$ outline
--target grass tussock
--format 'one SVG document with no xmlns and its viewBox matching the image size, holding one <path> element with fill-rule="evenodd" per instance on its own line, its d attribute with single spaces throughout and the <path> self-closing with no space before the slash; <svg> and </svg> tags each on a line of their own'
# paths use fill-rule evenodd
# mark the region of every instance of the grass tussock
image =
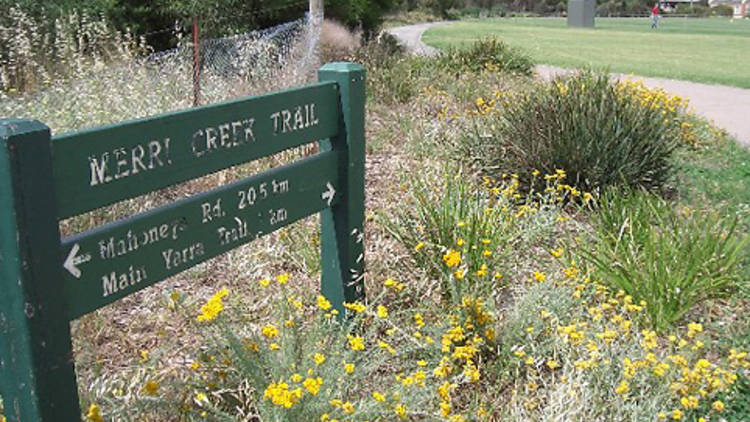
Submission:
<svg viewBox="0 0 750 422">
<path fill-rule="evenodd" d="M 719 216 L 716 212 L 695 210 L 686 207 L 676 210 L 664 200 L 652 194 L 637 192 L 630 193 L 610 191 L 601 197 L 593 221 L 596 232 L 596 241 L 585 259 L 595 267 L 603 282 L 615 289 L 621 289 L 636 300 L 647 300 L 646 311 L 649 324 L 656 330 L 662 331 L 672 326 L 697 304 L 709 299 L 728 297 L 741 283 L 741 265 L 748 242 L 738 234 L 736 217 Z"/>
<path fill-rule="evenodd" d="M 495 98 L 477 98 L 477 107 L 480 114 L 487 117 L 467 139 L 466 151 L 486 171 L 494 174 L 515 172 L 529 174 L 535 170 L 549 174 L 561 168 L 567 172 L 570 183 L 585 191 L 596 191 L 611 186 L 621 186 L 661 190 L 672 175 L 672 153 L 682 142 L 680 133 L 682 100 L 659 91 L 653 91 L 636 82 L 614 82 L 606 75 L 586 71 L 569 77 L 559 78 L 548 83 L 541 83 L 531 92 L 520 95 L 497 92 Z"/>
</svg>

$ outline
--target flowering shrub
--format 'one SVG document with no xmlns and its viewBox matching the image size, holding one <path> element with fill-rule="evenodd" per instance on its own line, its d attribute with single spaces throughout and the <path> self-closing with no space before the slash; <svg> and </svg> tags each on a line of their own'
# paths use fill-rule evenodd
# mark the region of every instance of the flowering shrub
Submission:
<svg viewBox="0 0 750 422">
<path fill-rule="evenodd" d="M 437 59 L 440 66 L 453 72 L 462 71 L 478 72 L 482 71 L 515 73 L 528 75 L 532 73 L 534 64 L 530 57 L 523 52 L 495 38 L 486 38 L 475 42 L 465 49 L 450 48 Z"/>
<path fill-rule="evenodd" d="M 563 271 L 563 276 L 553 281 L 547 280 L 527 289 L 516 306 L 517 312 L 506 322 L 500 342 L 508 342 L 513 358 L 505 370 L 514 375 L 512 412 L 515 420 L 538 420 L 544 415 L 563 413 L 572 420 L 715 420 L 726 406 L 723 400 L 734 399 L 730 393 L 738 376 L 750 366 L 745 353 L 733 349 L 720 358 L 708 350 L 707 333 L 701 323 L 690 323 L 684 331 L 676 330 L 662 336 L 650 330 L 639 327 L 639 316 L 648 304 L 644 301 L 638 302 L 621 290 L 616 292 L 595 281 L 585 271 L 569 271 L 576 266 L 572 261 Z"/>
<path fill-rule="evenodd" d="M 214 315 L 210 305 L 227 295 L 222 289 L 202 307 L 199 319 L 209 311 L 218 333 L 217 344 L 228 343 L 231 349 L 226 355 L 221 385 L 197 387 L 190 406 L 200 413 L 226 417 L 257 412 L 262 420 L 408 420 L 413 417 L 426 417 L 438 420 L 465 421 L 464 410 L 471 407 L 461 393 L 474 390 L 482 378 L 481 362 L 492 355 L 496 338 L 494 315 L 483 298 L 467 295 L 457 305 L 441 316 L 430 313 L 396 311 L 388 309 L 385 304 L 397 296 L 407 294 L 402 283 L 389 279 L 385 281 L 380 295 L 367 304 L 357 302 L 344 304 L 348 314 L 343 321 L 327 299 L 322 296 L 309 300 L 297 298 L 286 288 L 287 276 L 281 275 L 275 283 L 263 279 L 260 284 L 280 292 L 271 317 L 255 330 L 234 329 L 222 316 L 223 308 Z M 251 397 L 246 409 L 216 392 L 226 388 L 235 389 L 237 395 Z"/>
<path fill-rule="evenodd" d="M 461 300 L 467 287 L 485 294 L 504 285 L 504 266 L 510 266 L 517 247 L 521 248 L 552 233 L 558 220 L 557 204 L 569 197 L 579 197 L 587 203 L 592 197 L 564 183 L 566 173 L 559 169 L 552 174 L 543 176 L 536 169 L 531 176 L 532 191 L 522 194 L 519 189 L 519 174 L 506 175 L 497 182 L 485 176 L 480 186 L 473 185 L 471 179 L 460 174 L 447 177 L 444 186 L 438 189 L 430 187 L 428 181 L 417 178 L 413 179 L 415 206 L 407 207 L 393 219 L 383 216 L 384 221 L 393 235 L 406 247 L 419 268 L 427 271 L 432 277 L 440 279 L 443 296 L 455 302 Z"/>
</svg>

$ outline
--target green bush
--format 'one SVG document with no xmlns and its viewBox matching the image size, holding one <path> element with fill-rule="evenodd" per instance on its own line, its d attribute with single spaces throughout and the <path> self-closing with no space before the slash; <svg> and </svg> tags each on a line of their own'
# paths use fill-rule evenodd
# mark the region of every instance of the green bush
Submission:
<svg viewBox="0 0 750 422">
<path fill-rule="evenodd" d="M 528 75 L 532 73 L 534 64 L 530 57 L 518 50 L 495 38 L 487 38 L 474 42 L 469 48 L 463 49 L 451 48 L 438 58 L 438 64 L 445 69 L 454 72 L 466 71 L 477 72 L 484 70 L 498 71 Z"/>
<path fill-rule="evenodd" d="M 659 91 L 649 90 L 639 83 L 623 82 L 614 83 L 607 74 L 586 71 L 566 78 L 560 78 L 544 83 L 525 94 L 504 98 L 505 109 L 492 112 L 483 105 L 476 130 L 461 141 L 466 156 L 471 157 L 488 173 L 520 173 L 524 186 L 529 183 L 529 175 L 538 170 L 545 174 L 554 174 L 558 168 L 567 171 L 567 183 L 589 193 L 607 186 L 622 185 L 652 189 L 660 189 L 670 177 L 672 167 L 671 156 L 680 139 L 679 122 L 682 102 Z"/>
<path fill-rule="evenodd" d="M 695 305 L 707 299 L 724 297 L 737 287 L 741 272 L 740 266 L 747 243 L 736 231 L 736 219 L 685 209 L 676 212 L 672 205 L 655 195 L 639 191 L 625 192 L 611 190 L 600 197 L 598 213 L 594 217 L 596 240 L 593 246 L 585 252 L 585 259 L 595 268 L 603 283 L 616 290 L 622 289 L 637 302 L 646 301 L 646 315 L 654 329 L 663 330 L 677 322 Z"/>
<path fill-rule="evenodd" d="M 696 5 L 682 4 L 678 4 L 676 12 L 678 14 L 684 14 L 697 17 L 706 17 L 711 15 L 711 8 L 705 5 L 695 4 Z"/>
<path fill-rule="evenodd" d="M 732 6 L 726 5 L 717 5 L 719 6 L 712 7 L 711 10 L 711 15 L 714 16 L 732 17 L 734 14 L 734 9 Z"/>
</svg>

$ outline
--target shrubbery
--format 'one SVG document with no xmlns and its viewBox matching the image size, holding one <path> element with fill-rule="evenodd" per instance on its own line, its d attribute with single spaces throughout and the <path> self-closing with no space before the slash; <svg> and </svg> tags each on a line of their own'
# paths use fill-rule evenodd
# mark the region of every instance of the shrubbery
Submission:
<svg viewBox="0 0 750 422">
<path fill-rule="evenodd" d="M 734 14 L 734 9 L 732 6 L 728 5 L 719 5 L 712 8 L 711 9 L 711 15 L 715 16 L 732 17 Z"/>
<path fill-rule="evenodd" d="M 355 54 L 354 61 L 365 63 L 368 69 L 372 70 L 368 79 L 368 96 L 384 102 L 406 103 L 423 88 L 428 87 L 439 78 L 456 78 L 465 73 L 480 73 L 530 75 L 535 65 L 527 55 L 496 39 L 487 39 L 475 42 L 467 49 L 451 49 L 435 58 L 419 57 L 407 57 L 392 36 L 384 34 L 367 44 Z"/>
<path fill-rule="evenodd" d="M 438 58 L 438 64 L 447 71 L 456 72 L 467 71 L 478 72 L 482 70 L 496 71 L 528 75 L 532 73 L 534 64 L 529 56 L 517 49 L 495 38 L 486 38 L 473 43 L 469 48 L 463 49 L 450 48 Z"/>
<path fill-rule="evenodd" d="M 621 185 L 657 190 L 669 179 L 672 166 L 671 155 L 680 142 L 680 112 L 684 105 L 682 99 L 667 96 L 664 92 L 646 89 L 642 84 L 630 82 L 613 82 L 609 76 L 588 71 L 541 84 L 533 91 L 510 98 L 506 95 L 501 108 L 496 102 L 479 99 L 477 104 L 480 114 L 485 115 L 474 134 L 469 136 L 466 143 L 467 151 L 486 171 L 493 174 L 514 173 L 529 175 L 535 170 L 551 174 L 557 169 L 565 169 L 570 184 L 587 191 L 594 191 L 609 186 Z"/>
</svg>

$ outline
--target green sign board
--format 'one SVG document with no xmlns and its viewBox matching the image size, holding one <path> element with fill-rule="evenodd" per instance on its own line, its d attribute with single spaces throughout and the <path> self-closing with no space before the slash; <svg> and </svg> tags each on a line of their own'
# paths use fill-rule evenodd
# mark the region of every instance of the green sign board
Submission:
<svg viewBox="0 0 750 422">
<path fill-rule="evenodd" d="M 80 417 L 69 326 L 70 321 L 302 218 L 321 212 L 321 292 L 341 310 L 343 302 L 363 298 L 364 256 L 364 70 L 356 64 L 334 63 L 321 67 L 316 85 L 52 137 L 48 128 L 37 121 L 0 119 L 0 287 L 0 389 L 8 421 L 78 421 Z M 317 140 L 321 153 L 166 205 L 62 239 L 57 225 L 60 220 Z"/>
</svg>

